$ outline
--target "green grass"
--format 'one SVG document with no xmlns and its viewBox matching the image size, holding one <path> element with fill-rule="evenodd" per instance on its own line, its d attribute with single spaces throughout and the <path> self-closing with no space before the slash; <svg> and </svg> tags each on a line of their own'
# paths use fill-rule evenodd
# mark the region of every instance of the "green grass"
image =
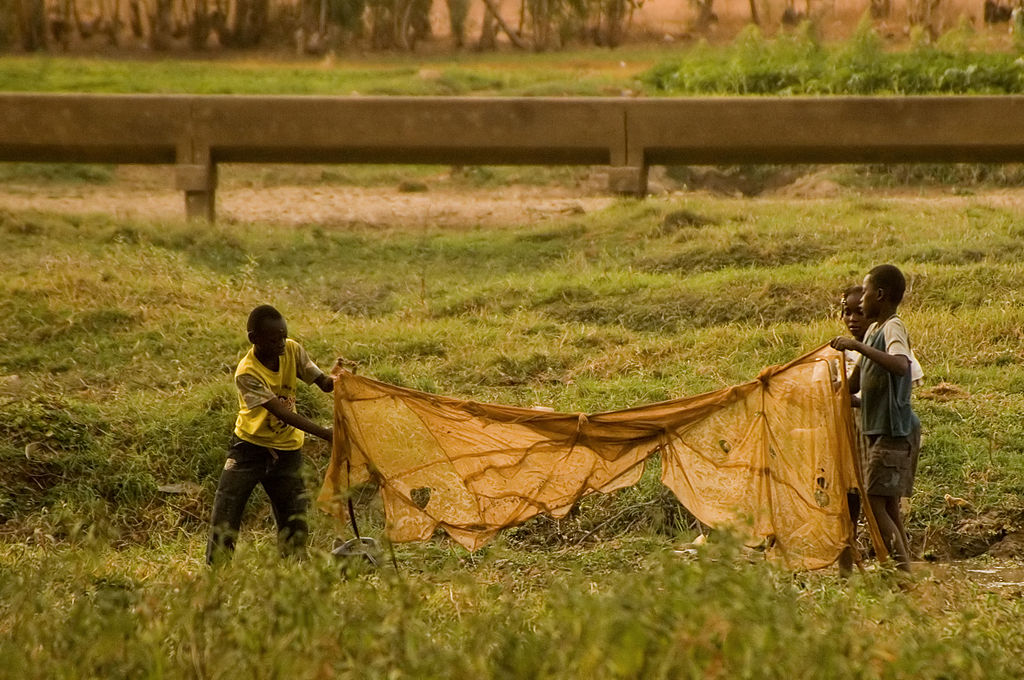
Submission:
<svg viewBox="0 0 1024 680">
<path fill-rule="evenodd" d="M 108 184 L 114 179 L 114 170 L 112 166 L 91 164 L 33 163 L 1 163 L 0 168 L 0 182 L 11 182 L 16 181 L 38 183 L 56 182 L 62 183 Z"/>
<path fill-rule="evenodd" d="M 201 564 L 208 512 L 236 407 L 229 374 L 246 346 L 243 321 L 253 305 L 270 301 L 286 314 L 291 331 L 325 367 L 339 354 L 357 360 L 366 374 L 446 395 L 572 411 L 606 410 L 707 391 L 750 379 L 765 365 L 786 361 L 839 333 L 837 293 L 878 261 L 896 262 L 912 284 L 903 311 L 927 377 L 916 403 L 926 438 L 908 524 L 917 550 L 943 557 L 974 554 L 1024 522 L 1024 355 L 1021 350 L 1024 218 L 1019 210 L 968 197 L 922 200 L 857 197 L 816 201 L 681 199 L 621 200 L 605 210 L 492 229 L 248 224 L 205 225 L 24 212 L 0 214 L 0 466 L 0 677 L 224 677 L 233 675 L 479 677 L 1012 677 L 1021 673 L 1020 597 L 941 571 L 903 595 L 883 569 L 842 585 L 831 571 L 793 576 L 749 559 L 723 535 L 696 561 L 678 557 L 669 549 L 695 532 L 694 522 L 659 484 L 655 464 L 634 489 L 585 499 L 566 519 L 534 519 L 473 556 L 443 540 L 396 548 L 403 578 L 359 570 L 345 575 L 325 555 L 339 529 L 323 515 L 313 516 L 312 559 L 300 565 L 275 560 L 270 510 L 260 494 L 253 498 L 236 562 L 211 574 Z M 366 493 L 357 503 L 365 532 L 380 535 L 380 503 Z M 302 390 L 299 408 L 324 422 L 330 403 L 314 390 Z M 314 441 L 308 448 L 310 487 L 320 484 L 327 451 Z M 964 397 L 944 402 L 921 396 L 941 381 L 958 385 Z M 969 500 L 972 509 L 951 511 L 942 500 L 946 493 Z M 159 491 L 166 484 L 181 484 L 182 494 Z"/>
<path fill-rule="evenodd" d="M 185 59 L 165 60 L 121 60 L 43 56 L 0 56 L 0 91 L 68 92 L 323 95 L 426 95 L 559 96 L 617 96 L 638 86 L 637 75 L 667 53 L 663 48 L 637 48 L 618 51 L 588 49 L 556 54 L 475 54 L 422 57 L 418 63 L 411 63 L 407 55 L 346 56 L 336 61 L 246 59 L 197 61 Z"/>
<path fill-rule="evenodd" d="M 326 366 L 338 354 L 361 362 L 368 373 L 399 383 L 477 399 L 587 411 L 606 410 L 710 390 L 749 379 L 764 365 L 783 362 L 841 332 L 835 318 L 835 294 L 878 261 L 898 262 L 912 285 L 904 313 L 931 383 L 953 382 L 971 395 L 965 402 L 922 402 L 926 433 L 935 431 L 936 458 L 925 458 L 922 485 L 937 491 L 920 498 L 921 530 L 952 530 L 937 489 L 969 498 L 983 509 L 1000 507 L 1020 493 L 1023 468 L 1015 462 L 1024 429 L 1001 413 L 1019 408 L 1024 376 L 1020 351 L 1023 222 L 1015 210 L 965 200 L 962 208 L 927 202 L 854 198 L 810 203 L 653 200 L 620 202 L 605 211 L 499 230 L 407 230 L 398 224 L 379 229 L 124 222 L 101 216 L 73 217 L 26 213 L 0 215 L 0 246 L 6 254 L 6 273 L 0 291 L 0 369 L 4 373 L 0 453 L 19 473 L 3 483 L 0 510 L 14 522 L 39 520 L 38 511 L 60 502 L 107 505 L 115 523 L 159 506 L 158 484 L 188 481 L 211 493 L 234 403 L 228 376 L 245 345 L 241 323 L 250 307 L 268 299 L 283 308 L 294 332 Z M 989 460 L 993 471 L 982 488 L 961 477 L 963 458 Z M 682 208 L 708 219 L 704 226 L 677 226 L 672 216 Z M 323 418 L 328 405 L 306 392 L 303 403 Z M 38 449 L 26 463 L 25 446 Z"/>
</svg>

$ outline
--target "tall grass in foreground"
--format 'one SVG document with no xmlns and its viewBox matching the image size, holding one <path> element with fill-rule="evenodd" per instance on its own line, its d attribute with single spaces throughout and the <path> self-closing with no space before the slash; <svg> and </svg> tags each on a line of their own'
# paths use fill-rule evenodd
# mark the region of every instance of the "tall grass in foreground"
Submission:
<svg viewBox="0 0 1024 680">
<path fill-rule="evenodd" d="M 631 539 L 595 551 L 619 562 L 614 568 L 589 565 L 586 553 L 529 554 L 496 547 L 474 560 L 437 549 L 421 551 L 399 576 L 392 571 L 346 570 L 322 555 L 303 563 L 265 561 L 248 552 L 221 570 L 206 571 L 171 554 L 66 551 L 6 555 L 0 566 L 0 675 L 14 678 L 88 677 L 491 678 L 887 678 L 1010 678 L 1024 672 L 1020 598 L 992 597 L 969 584 L 947 585 L 925 578 L 909 596 L 879 577 L 858 577 L 846 587 L 827 576 L 782 574 L 762 562 L 749 562 L 728 542 L 687 561 L 647 542 Z"/>
</svg>

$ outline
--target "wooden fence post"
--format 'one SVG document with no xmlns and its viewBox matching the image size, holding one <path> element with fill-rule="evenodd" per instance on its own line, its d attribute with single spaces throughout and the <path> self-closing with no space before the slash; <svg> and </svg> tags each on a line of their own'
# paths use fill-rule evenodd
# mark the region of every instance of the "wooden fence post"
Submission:
<svg viewBox="0 0 1024 680">
<path fill-rule="evenodd" d="M 175 168 L 175 179 L 176 189 L 185 192 L 185 204 L 186 216 L 188 220 L 199 219 L 214 223 L 216 215 L 216 208 L 215 201 L 217 181 L 217 165 L 210 159 L 209 152 L 200 154 L 193 154 L 192 162 L 183 162 L 179 152 L 179 160 Z"/>
<path fill-rule="evenodd" d="M 608 190 L 612 193 L 641 197 L 646 195 L 648 190 L 648 167 L 645 163 L 634 166 L 616 167 L 610 167 L 608 174 Z"/>
<path fill-rule="evenodd" d="M 631 124 L 630 115 L 630 105 L 627 103 L 621 106 L 621 133 L 611 150 L 611 165 L 608 169 L 608 189 L 610 193 L 641 197 L 646 196 L 648 189 L 648 167 L 642 147 L 634 147 L 630 145 L 629 130 Z"/>
</svg>

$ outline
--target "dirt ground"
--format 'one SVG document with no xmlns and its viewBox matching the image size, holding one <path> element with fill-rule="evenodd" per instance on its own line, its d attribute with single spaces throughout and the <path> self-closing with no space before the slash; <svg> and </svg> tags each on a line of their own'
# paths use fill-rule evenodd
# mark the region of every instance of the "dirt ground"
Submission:
<svg viewBox="0 0 1024 680">
<path fill-rule="evenodd" d="M 498 193 L 480 190 L 470 192 L 442 189 L 407 194 L 391 187 L 301 187 L 280 186 L 264 188 L 229 188 L 217 191 L 217 220 L 240 222 L 268 222 L 298 225 L 315 224 L 327 227 L 401 225 L 405 226 L 488 227 L 538 222 L 549 218 L 601 209 L 615 199 L 601 196 L 578 196 L 569 191 L 555 188 L 511 187 Z M 29 210 L 67 214 L 103 213 L 119 218 L 166 220 L 180 219 L 184 213 L 183 194 L 172 189 L 140 191 L 120 186 L 56 186 L 39 193 L 28 192 L 24 186 L 0 187 L 0 210 L 20 211 Z"/>
<path fill-rule="evenodd" d="M 312 224 L 328 227 L 362 226 L 487 227 L 533 223 L 556 217 L 600 210 L 616 200 L 588 182 L 582 187 L 553 185 L 469 188 L 436 183 L 414 183 L 413 190 L 400 186 L 354 186 L 325 183 L 311 184 L 304 181 L 295 185 L 245 186 L 251 182 L 222 181 L 216 195 L 218 220 L 301 225 Z M 18 211 L 33 210 L 63 214 L 103 213 L 118 218 L 166 220 L 180 219 L 184 213 L 184 195 L 173 188 L 173 177 L 169 168 L 140 168 L 120 167 L 111 184 L 0 182 L 0 210 Z"/>
<path fill-rule="evenodd" d="M 223 180 L 217 194 L 217 220 L 228 222 L 265 222 L 296 225 L 313 224 L 327 228 L 412 226 L 458 228 L 517 226 L 601 210 L 618 200 L 605 190 L 606 174 L 596 168 L 575 185 L 554 183 L 542 186 L 465 187 L 440 180 L 414 183 L 414 191 L 400 185 L 358 186 L 302 181 L 293 185 L 283 181 L 266 186 L 246 181 Z M 121 166 L 110 184 L 0 182 L 0 210 L 82 214 L 100 213 L 123 219 L 176 220 L 184 215 L 184 195 L 173 188 L 171 169 Z M 944 187 L 857 190 L 834 181 L 834 170 L 826 167 L 806 173 L 791 175 L 756 192 L 760 200 L 819 200 L 866 195 L 946 205 L 953 209 L 971 204 L 1024 210 L 1024 188 L 973 189 L 968 191 Z M 742 197 L 751 193 L 741 180 L 707 168 L 693 174 L 685 181 L 672 180 L 661 168 L 652 168 L 650 186 L 653 196 L 683 199 L 689 196 L 709 195 Z"/>
</svg>

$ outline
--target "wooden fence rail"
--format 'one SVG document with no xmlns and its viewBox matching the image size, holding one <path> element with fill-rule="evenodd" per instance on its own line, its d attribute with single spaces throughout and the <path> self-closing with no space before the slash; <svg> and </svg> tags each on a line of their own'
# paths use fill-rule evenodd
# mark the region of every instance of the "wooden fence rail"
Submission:
<svg viewBox="0 0 1024 680">
<path fill-rule="evenodd" d="M 25 94 L 0 94 L 0 161 L 175 164 L 176 186 L 185 193 L 187 216 L 214 219 L 217 163 L 380 163 L 609 165 L 609 189 L 621 193 L 644 194 L 649 164 L 916 162 L 1024 162 L 1024 96 L 965 97 L 693 98 L 681 99 L 359 97 Z"/>
</svg>

